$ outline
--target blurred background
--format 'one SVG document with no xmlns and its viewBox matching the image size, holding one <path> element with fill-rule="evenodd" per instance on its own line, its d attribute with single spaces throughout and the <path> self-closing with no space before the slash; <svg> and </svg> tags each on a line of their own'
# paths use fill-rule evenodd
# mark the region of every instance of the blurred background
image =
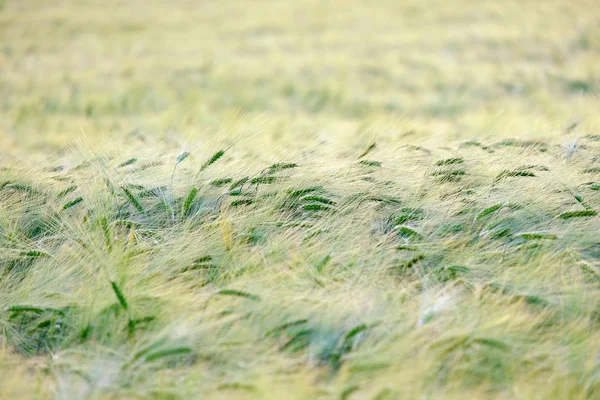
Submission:
<svg viewBox="0 0 600 400">
<path fill-rule="evenodd" d="M 352 140 L 368 130 L 396 138 L 441 139 L 528 137 L 594 133 L 600 129 L 600 3 L 593 0 L 525 0 L 489 1 L 469 0 L 279 1 L 273 0 L 167 1 L 145 0 L 0 0 L 0 145 L 61 150 L 77 136 L 172 135 L 184 138 L 217 134 L 224 121 L 243 117 L 256 132 L 275 142 L 285 136 L 292 142 L 311 133 L 325 140 Z"/>
</svg>

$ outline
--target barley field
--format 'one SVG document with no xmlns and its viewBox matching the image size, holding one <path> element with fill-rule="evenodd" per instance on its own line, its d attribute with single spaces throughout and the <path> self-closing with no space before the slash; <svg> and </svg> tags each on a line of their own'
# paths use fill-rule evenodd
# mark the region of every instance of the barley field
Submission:
<svg viewBox="0 0 600 400">
<path fill-rule="evenodd" d="M 0 0 L 0 399 L 340 399 L 544 399 L 600 399 L 600 97 L 600 3 L 594 0 L 371 0 L 203 0 Z"/>
</svg>

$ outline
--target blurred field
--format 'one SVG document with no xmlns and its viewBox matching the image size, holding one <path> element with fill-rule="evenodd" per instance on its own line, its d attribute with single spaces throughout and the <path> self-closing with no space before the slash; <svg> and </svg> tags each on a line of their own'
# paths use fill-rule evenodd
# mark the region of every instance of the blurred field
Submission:
<svg viewBox="0 0 600 400">
<path fill-rule="evenodd" d="M 600 5 L 595 1 L 386 1 L 185 1 L 0 0 L 0 399 L 199 399 L 594 399 L 600 397 L 600 176 Z"/>
</svg>

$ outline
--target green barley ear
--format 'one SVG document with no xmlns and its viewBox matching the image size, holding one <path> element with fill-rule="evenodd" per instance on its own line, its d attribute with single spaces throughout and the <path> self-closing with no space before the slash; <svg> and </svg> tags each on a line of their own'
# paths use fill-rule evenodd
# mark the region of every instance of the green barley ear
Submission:
<svg viewBox="0 0 600 400">
<path fill-rule="evenodd" d="M 385 195 L 381 196 L 370 196 L 365 200 L 380 203 L 383 205 L 401 204 L 402 202 L 400 199 L 394 196 L 388 196 Z"/>
<path fill-rule="evenodd" d="M 243 187 L 243 186 L 250 178 L 246 176 L 246 177 L 240 179 L 236 181 L 229 186 L 229 190 L 232 191 L 241 187 Z"/>
<path fill-rule="evenodd" d="M 317 203 L 310 203 L 308 204 L 304 204 L 302 207 L 303 210 L 308 211 L 328 211 L 332 208 L 328 206 L 323 204 Z"/>
<path fill-rule="evenodd" d="M 494 205 L 489 207 L 485 209 L 478 214 L 477 219 L 483 218 L 484 217 L 499 210 L 499 209 L 503 207 L 503 204 L 496 204 Z"/>
<path fill-rule="evenodd" d="M 360 390 L 360 385 L 356 384 L 354 384 L 348 386 L 343 389 L 340 395 L 340 400 L 349 400 L 352 394 L 353 394 L 359 390 Z"/>
<path fill-rule="evenodd" d="M 250 182 L 252 183 L 250 184 L 271 184 L 276 182 L 278 178 L 274 176 L 257 176 L 259 177 L 252 178 Z"/>
<path fill-rule="evenodd" d="M 453 157 L 455 158 L 450 158 L 438 160 L 435 165 L 437 166 L 441 166 L 457 164 L 462 164 L 464 161 L 465 160 L 461 157 Z"/>
<path fill-rule="evenodd" d="M 259 301 L 261 300 L 259 296 L 251 293 L 239 290 L 233 289 L 220 289 L 214 294 L 216 295 L 231 296 L 239 297 L 254 301 Z"/>
<path fill-rule="evenodd" d="M 122 189 L 128 198 L 129 200 L 139 212 L 143 212 L 144 210 L 141 204 L 134 194 L 126 187 L 123 186 Z"/>
<path fill-rule="evenodd" d="M 300 351 L 305 348 L 309 345 L 311 340 L 311 336 L 313 333 L 313 331 L 311 328 L 301 330 L 294 335 L 291 339 L 281 346 L 279 348 L 280 351 L 288 350 L 292 352 Z"/>
<path fill-rule="evenodd" d="M 527 240 L 538 240 L 540 239 L 553 240 L 557 239 L 557 235 L 553 234 L 532 232 L 533 233 L 523 233 L 519 235 L 522 239 Z"/>
<path fill-rule="evenodd" d="M 10 189 L 23 192 L 35 193 L 39 193 L 38 192 L 33 186 L 27 184 L 21 183 L 14 183 L 8 182 L 4 184 L 3 184 L 2 188 Z"/>
<path fill-rule="evenodd" d="M 496 240 L 494 239 L 498 239 L 509 236 L 511 235 L 511 231 L 510 228 L 503 228 L 505 229 L 500 229 L 490 232 L 489 237 L 490 238 Z"/>
<path fill-rule="evenodd" d="M 451 182 L 460 181 L 462 177 L 466 175 L 466 171 L 462 170 L 437 170 L 432 172 L 431 176 L 436 176 L 440 182 Z"/>
<path fill-rule="evenodd" d="M 140 223 L 133 221 L 127 220 L 121 219 L 123 220 L 117 220 L 111 223 L 116 226 L 122 226 L 128 229 L 134 228 L 136 227 L 140 227 L 141 225 Z"/>
<path fill-rule="evenodd" d="M 368 330 L 368 326 L 365 323 L 352 327 L 346 334 L 340 346 L 331 356 L 334 356 L 329 360 L 333 362 L 332 366 L 337 370 L 340 366 L 340 360 L 343 355 L 355 349 L 359 343 L 362 336 L 358 336 Z"/>
<path fill-rule="evenodd" d="M 382 163 L 380 161 L 370 160 L 362 160 L 361 159 L 360 164 L 367 166 L 376 167 L 381 167 Z"/>
<path fill-rule="evenodd" d="M 130 159 L 125 161 L 118 165 L 118 168 L 120 168 L 131 165 L 137 162 L 137 158 L 132 158 Z"/>
<path fill-rule="evenodd" d="M 400 225 L 408 221 L 415 220 L 420 220 L 424 218 L 424 210 L 417 208 L 404 207 L 401 210 L 402 213 L 398 215 L 393 215 L 389 217 L 390 222 L 394 223 L 396 225 Z"/>
<path fill-rule="evenodd" d="M 458 265 L 453 265 L 447 267 L 443 266 L 436 268 L 433 272 L 434 276 L 442 282 L 446 282 L 457 278 L 461 275 L 469 272 L 470 270 L 469 268 L 464 266 Z"/>
<path fill-rule="evenodd" d="M 514 147 L 528 149 L 536 150 L 542 152 L 546 152 L 548 149 L 548 145 L 544 142 L 540 141 L 526 140 L 506 139 L 501 141 L 494 144 L 494 146 L 499 147 Z"/>
<path fill-rule="evenodd" d="M 533 172 L 525 170 L 514 170 L 516 171 L 503 170 L 496 176 L 495 181 L 497 181 L 507 177 L 536 177 L 536 176 Z"/>
<path fill-rule="evenodd" d="M 116 297 L 117 297 L 118 301 L 125 311 L 128 309 L 128 303 L 124 294 L 117 282 L 113 280 L 111 280 L 111 285 Z"/>
<path fill-rule="evenodd" d="M 72 185 L 59 192 L 57 195 L 58 198 L 61 198 L 74 191 L 78 188 L 77 187 L 76 185 Z"/>
<path fill-rule="evenodd" d="M 539 171 L 549 171 L 549 168 L 543 165 L 524 165 L 519 167 L 518 166 L 517 170 L 529 170 L 533 169 Z"/>
<path fill-rule="evenodd" d="M 82 202 L 83 200 L 82 196 L 77 198 L 64 204 L 62 208 L 62 210 L 65 210 L 70 208 Z"/>
<path fill-rule="evenodd" d="M 321 273 L 325 267 L 326 266 L 328 265 L 331 259 L 331 255 L 329 254 L 319 261 L 319 263 L 315 266 L 315 270 L 319 273 Z"/>
<path fill-rule="evenodd" d="M 256 392 L 257 390 L 256 386 L 251 384 L 238 382 L 228 382 L 226 383 L 220 384 L 217 388 L 218 391 L 231 390 L 249 392 Z"/>
<path fill-rule="evenodd" d="M 170 182 L 172 186 L 174 175 L 175 173 L 178 165 L 182 162 L 188 157 L 190 153 L 186 151 L 185 151 L 181 153 L 180 153 L 176 159 L 176 161 L 172 172 Z"/>
<path fill-rule="evenodd" d="M 370 152 L 376 148 L 376 142 L 374 142 L 368 146 L 359 156 L 358 159 L 359 159 L 365 156 L 370 153 Z"/>
<path fill-rule="evenodd" d="M 586 273 L 591 276 L 596 280 L 600 281 L 600 272 L 594 267 L 586 263 L 580 263 L 580 268 Z"/>
<path fill-rule="evenodd" d="M 228 184 L 232 183 L 234 179 L 230 178 L 222 178 L 220 179 L 216 179 L 210 182 L 210 185 L 218 187 Z"/>
<path fill-rule="evenodd" d="M 38 250 L 30 250 L 26 251 L 22 251 L 20 254 L 21 256 L 26 257 L 33 258 L 50 257 L 50 254 L 46 252 Z"/>
<path fill-rule="evenodd" d="M 409 227 L 402 225 L 397 228 L 397 234 L 402 237 L 406 237 L 421 238 L 423 237 L 420 233 Z"/>
<path fill-rule="evenodd" d="M 134 172 L 140 172 L 146 170 L 150 168 L 156 167 L 164 164 L 164 162 L 159 160 L 155 160 L 157 161 L 148 162 L 143 164 L 136 168 L 131 171 Z"/>
<path fill-rule="evenodd" d="M 361 324 L 354 327 L 348 331 L 344 338 L 345 341 L 348 341 L 352 339 L 359 334 L 367 330 L 368 326 L 365 324 Z"/>
<path fill-rule="evenodd" d="M 190 154 L 189 152 L 185 151 L 181 153 L 180 153 L 176 159 L 176 165 L 177 165 L 184 161 Z"/>
<path fill-rule="evenodd" d="M 112 250 L 112 241 L 111 237 L 110 226 L 108 222 L 106 217 L 105 216 L 101 218 L 99 222 L 102 230 L 107 248 L 110 253 Z"/>
<path fill-rule="evenodd" d="M 111 195 L 115 195 L 115 190 L 114 186 L 108 178 L 104 178 L 104 181 L 108 189 L 111 194 Z"/>
<path fill-rule="evenodd" d="M 192 348 L 187 345 L 179 345 L 165 346 L 168 341 L 166 337 L 161 337 L 145 346 L 139 350 L 126 362 L 121 366 L 121 370 L 126 370 L 134 364 L 139 361 L 151 362 L 165 357 L 186 354 L 192 352 Z"/>
<path fill-rule="evenodd" d="M 298 165 L 295 163 L 277 163 L 270 166 L 267 171 L 268 174 L 273 174 L 280 171 L 288 169 L 296 168 Z"/>
<path fill-rule="evenodd" d="M 55 309 L 46 307 L 41 307 L 29 305 L 22 305 L 18 304 L 16 305 L 11 305 L 7 306 L 4 310 L 12 313 L 24 313 L 28 312 L 32 313 L 36 313 L 40 314 L 47 311 L 55 311 Z"/>
<path fill-rule="evenodd" d="M 418 250 L 418 248 L 414 246 L 411 246 L 402 244 L 395 247 L 396 250 L 404 251 L 408 251 L 413 252 Z"/>
<path fill-rule="evenodd" d="M 173 346 L 156 350 L 148 353 L 145 355 L 144 359 L 149 362 L 154 361 L 158 359 L 170 356 L 180 355 L 187 354 L 192 352 L 192 347 L 185 345 L 181 345 L 179 346 Z"/>
<path fill-rule="evenodd" d="M 151 197 L 160 197 L 162 196 L 168 191 L 167 186 L 161 186 L 157 187 L 154 187 L 149 189 L 145 189 L 138 193 L 137 196 L 138 198 Z"/>
<path fill-rule="evenodd" d="M 202 165 L 199 171 L 200 172 L 204 171 L 204 170 L 217 161 L 225 154 L 225 150 L 219 150 L 208 160 Z"/>
<path fill-rule="evenodd" d="M 145 346 L 136 352 L 127 363 L 123 364 L 122 369 L 126 369 L 129 366 L 134 363 L 138 360 L 145 358 L 147 354 L 151 353 L 162 346 L 167 343 L 167 337 L 162 337 Z"/>
<path fill-rule="evenodd" d="M 567 188 L 567 191 L 574 197 L 576 201 L 584 207 L 584 208 L 589 209 L 591 208 L 589 204 L 587 204 L 587 203 L 581 194 L 580 192 L 575 189 L 571 189 Z"/>
<path fill-rule="evenodd" d="M 196 188 L 192 188 L 189 193 L 185 201 L 184 206 L 184 215 L 188 213 L 190 211 L 191 207 L 192 204 L 197 195 L 198 191 L 198 189 Z"/>
<path fill-rule="evenodd" d="M 253 204 L 255 200 L 251 199 L 239 199 L 237 200 L 232 201 L 230 205 L 233 207 L 237 207 L 247 205 Z"/>
<path fill-rule="evenodd" d="M 558 215 L 557 218 L 564 219 L 568 219 L 586 217 L 596 216 L 597 214 L 596 210 L 587 209 L 586 210 L 582 210 L 572 211 L 565 212 Z"/>
<path fill-rule="evenodd" d="M 477 337 L 472 340 L 473 343 L 475 343 L 488 347 L 504 351 L 509 351 L 511 348 L 511 346 L 500 340 L 493 338 L 481 337 Z"/>
<path fill-rule="evenodd" d="M 322 196 L 312 195 L 308 195 L 301 198 L 301 201 L 312 202 L 322 203 L 324 204 L 333 205 L 337 204 L 334 201 Z"/>
<path fill-rule="evenodd" d="M 193 263 L 196 264 L 205 263 L 211 261 L 212 261 L 213 257 L 210 255 L 205 255 L 196 259 Z"/>
<path fill-rule="evenodd" d="M 324 190 L 322 186 L 311 186 L 313 187 L 309 187 L 301 189 L 293 190 L 289 192 L 289 196 L 294 198 L 299 197 L 312 192 Z"/>
<path fill-rule="evenodd" d="M 288 329 L 289 328 L 296 327 L 308 323 L 308 319 L 300 319 L 288 322 L 287 322 L 276 327 L 265 333 L 265 337 L 271 336 L 278 333 Z"/>
<path fill-rule="evenodd" d="M 425 255 L 423 254 L 419 254 L 408 260 L 390 268 L 399 271 L 412 268 L 414 266 L 425 259 Z"/>
<path fill-rule="evenodd" d="M 146 187 L 140 184 L 132 183 L 130 183 L 125 185 L 128 189 L 139 190 L 147 190 Z"/>
<path fill-rule="evenodd" d="M 215 264 L 211 264 L 210 262 L 214 258 L 210 255 L 207 255 L 200 257 L 193 261 L 192 264 L 179 269 L 178 272 L 182 273 L 184 272 L 202 269 L 207 270 L 218 268 Z"/>
</svg>

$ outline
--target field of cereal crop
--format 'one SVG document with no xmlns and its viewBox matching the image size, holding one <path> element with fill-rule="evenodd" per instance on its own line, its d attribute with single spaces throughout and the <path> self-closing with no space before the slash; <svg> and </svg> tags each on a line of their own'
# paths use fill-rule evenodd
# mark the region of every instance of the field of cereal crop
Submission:
<svg viewBox="0 0 600 400">
<path fill-rule="evenodd" d="M 343 399 L 596 399 L 600 397 L 600 101 L 600 5 L 597 1 L 355 0 L 173 0 L 0 0 L 0 399 Z"/>
</svg>

